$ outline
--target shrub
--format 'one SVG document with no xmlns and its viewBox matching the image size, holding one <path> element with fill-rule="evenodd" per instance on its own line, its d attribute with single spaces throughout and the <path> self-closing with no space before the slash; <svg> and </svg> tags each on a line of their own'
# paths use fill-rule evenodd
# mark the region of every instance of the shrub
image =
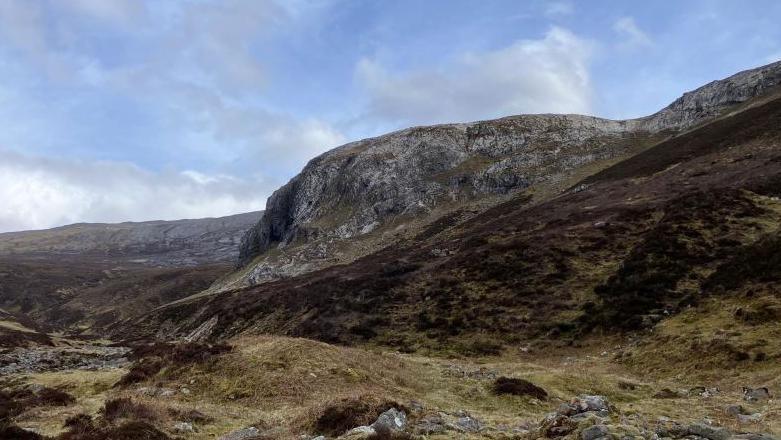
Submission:
<svg viewBox="0 0 781 440">
<path fill-rule="evenodd" d="M 36 433 L 22 429 L 17 426 L 13 425 L 9 425 L 3 426 L 1 421 L 0 424 L 0 440 L 44 440 L 44 437 Z"/>
<path fill-rule="evenodd" d="M 141 382 L 157 374 L 164 366 L 163 361 L 158 359 L 143 359 L 133 364 L 130 369 L 115 385 L 115 387 L 124 387 Z"/>
<path fill-rule="evenodd" d="M 548 394 L 545 390 L 524 379 L 503 377 L 498 377 L 493 384 L 493 394 L 500 395 L 530 396 L 542 400 L 547 398 Z"/>
<path fill-rule="evenodd" d="M 101 411 L 105 419 L 110 422 L 119 419 L 144 420 L 154 420 L 158 418 L 155 410 L 147 405 L 140 403 L 133 402 L 131 398 L 117 398 L 106 401 Z"/>
</svg>

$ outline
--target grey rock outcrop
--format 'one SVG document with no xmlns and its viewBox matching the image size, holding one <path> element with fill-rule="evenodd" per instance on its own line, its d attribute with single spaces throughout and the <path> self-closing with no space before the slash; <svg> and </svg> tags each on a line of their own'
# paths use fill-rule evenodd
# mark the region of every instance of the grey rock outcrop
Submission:
<svg viewBox="0 0 781 440">
<path fill-rule="evenodd" d="M 656 114 L 640 119 L 617 121 L 578 115 L 522 115 L 487 121 L 411 128 L 341 146 L 310 161 L 303 171 L 270 197 L 263 217 L 243 238 L 240 249 L 239 264 L 245 265 L 272 248 L 286 249 L 299 244 L 321 243 L 315 256 L 257 262 L 254 270 L 246 271 L 250 284 L 301 273 L 318 267 L 314 260 L 329 253 L 326 244 L 366 234 L 400 219 L 420 217 L 445 204 L 517 191 L 544 182 L 560 181 L 577 168 L 596 161 L 619 157 L 640 143 L 689 128 L 720 115 L 736 105 L 766 92 L 781 83 L 781 61 L 764 67 L 739 73 L 723 80 L 713 82 L 686 94 Z"/>
</svg>

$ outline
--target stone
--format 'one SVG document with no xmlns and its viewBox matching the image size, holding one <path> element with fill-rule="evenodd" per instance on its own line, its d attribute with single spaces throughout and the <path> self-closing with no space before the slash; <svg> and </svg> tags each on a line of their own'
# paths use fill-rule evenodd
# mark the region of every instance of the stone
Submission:
<svg viewBox="0 0 781 440">
<path fill-rule="evenodd" d="M 762 414 L 760 413 L 756 413 L 752 414 L 738 414 L 737 417 L 739 423 L 745 424 L 749 424 L 758 422 L 762 420 Z"/>
<path fill-rule="evenodd" d="M 728 415 L 734 416 L 743 415 L 747 414 L 746 410 L 744 409 L 742 405 L 730 405 L 725 408 L 725 413 Z"/>
<path fill-rule="evenodd" d="M 469 416 L 463 416 L 465 417 L 460 417 L 456 420 L 455 425 L 460 431 L 470 433 L 475 433 L 481 431 L 481 423 L 476 419 Z"/>
<path fill-rule="evenodd" d="M 219 440 L 248 440 L 253 438 L 259 436 L 261 432 L 257 428 L 253 427 L 249 427 L 234 431 L 219 438 Z"/>
<path fill-rule="evenodd" d="M 369 426 L 360 426 L 349 430 L 347 433 L 337 438 L 343 440 L 360 440 L 367 439 L 377 434 L 377 431 L 373 427 Z"/>
<path fill-rule="evenodd" d="M 430 415 L 423 418 L 413 427 L 413 431 L 417 434 L 422 435 L 431 435 L 443 433 L 448 429 L 445 420 L 441 415 L 437 414 L 438 415 Z"/>
<path fill-rule="evenodd" d="M 770 398 L 770 392 L 768 388 L 764 387 L 757 388 L 753 388 L 743 387 L 744 400 L 751 402 L 757 402 L 767 400 Z"/>
<path fill-rule="evenodd" d="M 173 427 L 173 431 L 179 433 L 190 433 L 195 432 L 195 429 L 192 423 L 186 422 L 176 422 Z"/>
<path fill-rule="evenodd" d="M 608 430 L 607 426 L 599 424 L 601 425 L 594 425 L 581 431 L 581 440 L 595 440 L 606 437 L 608 434 Z"/>
<path fill-rule="evenodd" d="M 717 427 L 701 423 L 695 423 L 690 425 L 689 424 L 687 431 L 691 434 L 711 440 L 729 440 L 731 436 L 730 431 L 722 427 Z"/>
<path fill-rule="evenodd" d="M 407 422 L 406 414 L 402 411 L 392 408 L 391 408 L 381 414 L 371 426 L 373 429 L 378 430 L 387 429 L 393 431 L 402 431 L 405 429 Z"/>
</svg>

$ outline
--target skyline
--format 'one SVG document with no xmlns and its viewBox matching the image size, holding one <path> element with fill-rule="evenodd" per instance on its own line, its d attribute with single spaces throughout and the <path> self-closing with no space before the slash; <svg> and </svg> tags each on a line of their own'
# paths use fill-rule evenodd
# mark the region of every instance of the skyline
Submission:
<svg viewBox="0 0 781 440">
<path fill-rule="evenodd" d="M 6 123 L 0 134 L 0 231 L 43 228 L 78 222 L 111 222 L 222 216 L 261 209 L 271 192 L 296 174 L 308 160 L 340 144 L 414 125 L 478 120 L 525 113 L 580 113 L 616 119 L 646 116 L 664 107 L 686 91 L 746 69 L 781 59 L 781 3 L 756 0 L 750 8 L 728 1 L 660 2 L 645 6 L 615 1 L 589 2 L 454 2 L 240 1 L 141 2 L 129 0 L 74 0 L 70 2 L 0 0 L 0 115 Z"/>
</svg>

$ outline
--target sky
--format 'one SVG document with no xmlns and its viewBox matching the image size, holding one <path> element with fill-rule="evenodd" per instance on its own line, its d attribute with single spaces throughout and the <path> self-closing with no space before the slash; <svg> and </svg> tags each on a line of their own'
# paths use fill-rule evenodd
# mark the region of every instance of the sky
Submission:
<svg viewBox="0 0 781 440">
<path fill-rule="evenodd" d="M 50 227 L 77 222 L 109 222 L 211 217 L 263 209 L 267 197 L 315 156 L 344 143 L 413 125 L 480 120 L 521 113 L 581 113 L 616 119 L 644 116 L 659 110 L 686 91 L 734 73 L 781 59 L 781 2 L 774 0 L 707 0 L 633 2 L 618 0 L 565 1 L 511 0 L 0 0 L 0 232 Z"/>
</svg>

